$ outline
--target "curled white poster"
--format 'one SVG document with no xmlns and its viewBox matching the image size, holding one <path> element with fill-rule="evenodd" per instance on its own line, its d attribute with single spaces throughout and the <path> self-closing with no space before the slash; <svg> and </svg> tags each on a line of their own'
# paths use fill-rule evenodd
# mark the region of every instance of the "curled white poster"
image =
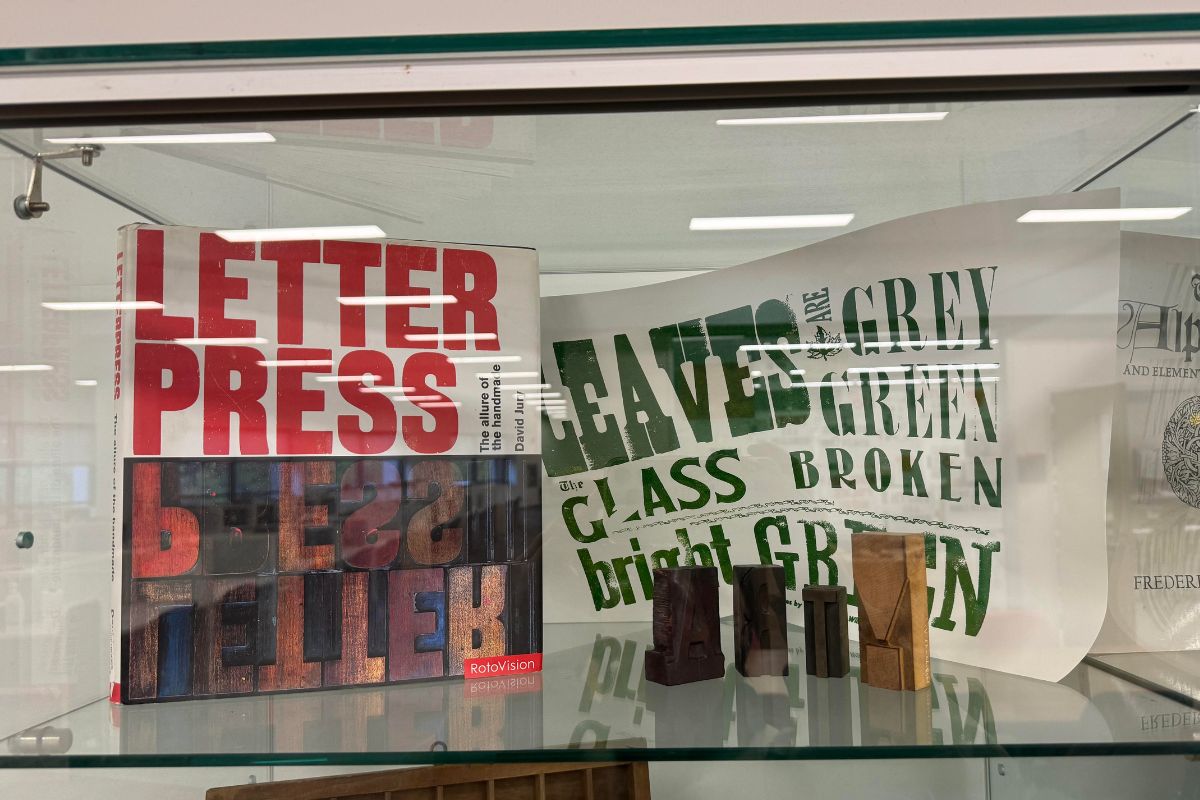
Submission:
<svg viewBox="0 0 1200 800">
<path fill-rule="evenodd" d="M 1200 649 L 1200 364 L 1200 240 L 1140 233 L 1123 233 L 1121 242 L 1122 262 L 1116 333 L 1118 394 L 1115 408 L 1109 492 L 1109 551 L 1110 573 L 1108 616 L 1093 650 L 1103 652 Z"/>
<path fill-rule="evenodd" d="M 789 603 L 798 607 L 802 585 L 839 583 L 851 587 L 850 533 L 866 529 L 925 533 L 934 657 L 1057 681 L 1090 647 L 1104 615 L 1106 570 L 1104 528 L 1119 236 L 1116 224 L 1022 224 L 1017 219 L 1030 209 L 1114 206 L 1120 197 L 1111 191 L 1026 199 L 948 209 L 896 220 L 741 266 L 649 287 L 542 300 L 543 359 L 548 409 L 543 431 L 545 493 L 546 621 L 649 620 L 653 566 L 702 563 L 719 566 L 728 613 L 733 563 L 776 563 L 786 567 Z"/>
</svg>

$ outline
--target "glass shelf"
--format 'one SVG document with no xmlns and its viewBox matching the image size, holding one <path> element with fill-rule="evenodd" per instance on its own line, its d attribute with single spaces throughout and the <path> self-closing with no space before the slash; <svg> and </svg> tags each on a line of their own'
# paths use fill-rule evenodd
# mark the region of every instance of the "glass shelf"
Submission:
<svg viewBox="0 0 1200 800">
<path fill-rule="evenodd" d="M 650 627 L 618 624 L 547 625 L 544 673 L 480 681 L 440 681 L 398 686 L 118 707 L 103 698 L 0 743 L 0 767 L 54 767 L 364 765 L 533 761 L 937 758 L 1172 753 L 1200 753 L 1195 710 L 1085 663 L 1060 683 L 1050 683 L 934 660 L 934 685 L 918 693 L 901 693 L 859 685 L 856 665 L 844 679 L 815 679 L 803 674 L 802 631 L 792 630 L 790 675 L 784 678 L 743 678 L 732 667 L 731 625 L 722 625 L 728 666 L 725 679 L 668 688 L 646 682 L 642 667 Z"/>
<path fill-rule="evenodd" d="M 1200 651 L 1182 651 L 1177 652 L 1143 653 L 1118 653 L 1089 656 L 1087 663 L 1101 670 L 1195 709 L 1200 709 Z M 1190 714 L 1190 723 L 1200 737 L 1200 713 Z"/>
</svg>

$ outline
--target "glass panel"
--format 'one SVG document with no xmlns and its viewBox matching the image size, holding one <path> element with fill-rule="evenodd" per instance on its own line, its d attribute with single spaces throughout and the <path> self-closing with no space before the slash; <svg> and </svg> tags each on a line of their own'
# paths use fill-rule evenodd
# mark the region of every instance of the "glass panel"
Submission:
<svg viewBox="0 0 1200 800">
<path fill-rule="evenodd" d="M 113 377 L 110 315 L 52 315 L 40 303 L 77 297 L 106 298 L 113 294 L 112 230 L 129 220 L 127 211 L 53 173 L 44 186 L 57 214 L 33 226 L 10 213 L 0 214 L 0 232 L 5 268 L 0 331 L 0 364 L 45 366 L 53 369 L 0 373 L 0 524 L 3 528 L 0 567 L 0 727 L 5 736 L 107 694 L 105 650 L 110 628 L 109 571 L 113 499 L 111 474 Z M 14 194 L 24 191 L 29 161 L 3 150 L 0 165 Z M 20 531 L 31 534 L 28 549 L 13 546 Z"/>
<path fill-rule="evenodd" d="M 1160 692 L 1169 698 L 1200 709 L 1200 651 L 1179 652 L 1098 654 L 1091 657 L 1088 663 L 1123 679 L 1135 682 L 1148 690 Z M 1200 714 L 1194 713 L 1177 721 L 1179 725 L 1196 728 L 1200 726 Z M 1165 725 L 1170 722 L 1165 720 L 1161 723 Z"/>
<path fill-rule="evenodd" d="M 421 764 L 501 760 L 615 760 L 836 759 L 920 757 L 975 758 L 995 756 L 1190 752 L 1196 745 L 1187 727 L 1143 727 L 1139 721 L 1195 713 L 1177 703 L 1083 664 L 1060 685 L 934 660 L 932 687 L 918 692 L 896 692 L 860 684 L 855 653 L 850 677 L 822 680 L 805 675 L 802 649 L 793 645 L 788 677 L 744 678 L 729 663 L 724 679 L 668 688 L 645 681 L 641 661 L 650 639 L 644 625 L 546 625 L 546 666 L 542 674 L 296 694 L 115 707 L 103 699 L 48 723 L 60 738 L 44 743 L 41 751 L 17 738 L 6 740 L 0 767 L 155 765 Z M 733 653 L 731 624 L 722 625 L 725 651 Z"/>
<path fill-rule="evenodd" d="M 547 625 L 544 671 L 490 681 L 446 682 L 124 706 L 108 703 L 108 634 L 122 619 L 109 595 L 110 575 L 124 566 L 109 551 L 114 491 L 112 315 L 54 311 L 42 303 L 113 298 L 115 231 L 132 221 L 228 229 L 375 225 L 393 239 L 497 244 L 538 250 L 543 297 L 591 293 L 707 275 L 922 212 L 1032 196 L 1118 187 L 1123 208 L 1199 207 L 1194 97 L 1164 94 L 1134 97 L 572 115 L 314 120 L 229 125 L 119 126 L 0 131 L 12 195 L 25 193 L 31 154 L 66 147 L 81 137 L 105 137 L 104 149 L 89 167 L 74 159 L 52 161 L 43 186 L 50 209 L 38 220 L 0 215 L 7 264 L 0 346 L 0 486 L 0 631 L 1 767 L 160 765 L 397 764 L 580 757 L 603 759 L 731 759 L 961 758 L 1197 752 L 1191 728 L 1153 723 L 1194 712 L 1145 683 L 1190 686 L 1187 659 L 1162 658 L 1153 672 L 1142 657 L 1108 656 L 1052 683 L 934 658 L 930 688 L 896 693 L 862 684 L 856 647 L 849 677 L 817 680 L 806 676 L 802 632 L 792 629 L 789 675 L 746 679 L 733 668 L 733 627 L 722 622 L 726 678 L 666 689 L 643 677 L 652 610 L 642 597 L 623 622 L 592 622 L 592 599 L 546 593 L 547 612 L 572 623 Z M 1005 421 L 1041 441 L 1011 458 L 1010 481 L 1054 509 L 1053 516 L 1013 507 L 1017 528 L 1051 531 L 1074 512 L 1076 470 L 1095 471 L 1109 445 L 1105 400 L 1114 376 L 1071 363 L 1088 388 L 1038 403 L 1004 405 Z M 536 465 L 516 463 L 490 471 L 475 463 L 451 483 L 490 508 L 538 512 Z M 1107 338 L 1089 335 L 1037 338 L 1044 313 L 1023 341 L 1004 341 L 997 356 L 1031 385 L 1058 379 L 1051 368 Z M 1002 571 L 1009 583 L 994 594 L 1014 606 L 1032 569 L 1064 581 L 1097 561 L 1050 549 Z M 230 504 L 236 479 L 214 485 L 203 470 L 180 467 L 170 487 L 179 507 Z M 718 218 L 853 215 L 840 227 L 696 230 Z M 1080 280 L 1077 295 L 1046 299 L 1050 268 L 1011 290 L 1031 307 L 1052 301 L 1067 318 L 1086 306 L 1095 288 Z M 1158 514 L 1188 491 L 1160 496 L 1147 489 L 1142 528 L 1193 535 L 1189 509 Z M 1170 234 L 1189 248 L 1199 234 L 1200 215 L 1186 210 L 1175 217 L 1122 222 L 1125 233 Z M 559 537 L 552 573 L 582 575 L 560 505 L 546 508 L 547 534 Z M 145 143 L 127 137 L 270 132 L 270 143 Z M 987 594 L 977 571 L 959 586 L 955 617 L 935 606 L 939 632 L 972 624 L 957 610 Z M 757 470 L 795 481 L 794 464 L 769 460 L 798 444 L 785 433 L 753 453 Z M 647 584 L 631 540 L 623 569 L 599 594 L 634 595 Z M 992 614 L 1014 644 L 1046 632 L 1044 615 Z M 216 516 L 229 542 L 279 519 L 224 509 Z M 624 310 L 645 317 L 678 303 L 690 315 L 697 283 L 680 283 L 677 297 Z M 911 237 L 858 254 L 882 277 Z M 219 605 L 172 600 L 174 619 L 250 601 L 237 597 Z M 277 475 L 249 475 L 256 491 L 277 501 L 284 489 Z M 301 505 L 308 529 L 321 527 L 311 511 L 325 482 L 314 479 Z M 1189 620 L 1190 595 L 1155 620 L 1162 628 Z M 397 465 L 361 491 L 416 480 Z M 1075 637 L 1088 620 L 1051 619 L 1052 635 Z M 779 117 L 844 117 L 819 124 L 744 124 Z M 1134 460 L 1152 472 L 1162 460 L 1160 450 L 1140 448 Z M 640 389 L 623 374 L 608 390 L 638 400 Z M 810 559 L 823 543 L 807 532 L 795 537 Z M 154 525 L 158 551 L 170 551 L 173 531 Z M 161 651 L 184 665 L 193 651 L 177 643 Z M 1076 460 L 1052 464 L 1044 450 L 1068 448 Z M 377 627 L 364 650 L 383 659 Z M 934 541 L 939 570 L 956 558 Z M 846 346 L 812 332 L 815 349 Z M 807 278 L 805 254 L 796 257 L 796 285 Z M 1027 674 L 1048 654 L 1026 652 Z M 867 476 L 850 498 L 869 497 Z M 1109 609 L 1132 601 L 1114 594 Z M 304 547 L 330 546 L 315 536 Z M 388 531 L 380 521 L 365 536 Z"/>
<path fill-rule="evenodd" d="M 596 288 L 620 288 L 638 276 L 596 279 L 595 273 L 666 273 L 667 278 L 735 265 L 906 215 L 962 204 L 1072 191 L 1181 118 L 1196 104 L 1184 96 L 1141 98 L 784 108 L 625 114 L 311 121 L 186 126 L 186 132 L 270 132 L 276 144 L 110 145 L 90 168 L 63 161 L 63 169 L 145 209 L 155 221 L 216 227 L 285 227 L 309 225 L 377 224 L 393 237 L 445 241 L 517 243 L 535 247 L 553 292 L 576 291 L 560 274 L 587 272 Z M 788 208 L 855 215 L 846 227 L 743 231 L 701 236 L 688 229 L 691 218 L 783 214 Z M 941 114 L 946 118 L 935 122 L 742 126 L 715 124 L 720 120 L 818 115 Z M 3 138 L 28 152 L 43 138 L 179 133 L 185 128 L 125 126 L 3 132 Z M 1173 170 L 1158 194 L 1189 181 L 1187 170 Z M 1190 221 L 1165 226 L 1175 232 L 1189 230 Z M 1192 122 L 1172 135 L 1187 141 Z"/>
</svg>

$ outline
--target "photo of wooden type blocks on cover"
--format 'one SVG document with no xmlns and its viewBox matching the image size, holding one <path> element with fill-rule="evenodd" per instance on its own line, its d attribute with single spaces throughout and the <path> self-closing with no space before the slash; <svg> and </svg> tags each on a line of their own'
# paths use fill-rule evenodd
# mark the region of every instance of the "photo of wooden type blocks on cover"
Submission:
<svg viewBox="0 0 1200 800">
<path fill-rule="evenodd" d="M 920 534 L 872 533 L 852 533 L 852 556 L 854 579 L 859 602 L 860 681 L 871 686 L 897 690 L 918 690 L 930 685 L 931 679 L 924 535 Z"/>
<path fill-rule="evenodd" d="M 119 700 L 131 703 L 387 683 L 463 675 L 472 659 L 541 653 L 541 543 L 540 470 L 537 456 L 454 457 L 161 460 L 126 462 Z"/>
</svg>

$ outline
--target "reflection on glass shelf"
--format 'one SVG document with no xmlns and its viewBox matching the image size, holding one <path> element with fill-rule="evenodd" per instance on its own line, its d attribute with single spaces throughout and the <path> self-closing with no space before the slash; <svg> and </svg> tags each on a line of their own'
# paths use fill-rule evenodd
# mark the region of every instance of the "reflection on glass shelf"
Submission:
<svg viewBox="0 0 1200 800">
<path fill-rule="evenodd" d="M 1140 685 L 1152 691 L 1160 691 L 1184 704 L 1200 710 L 1200 651 L 1182 651 L 1178 652 L 1096 654 L 1088 658 L 1089 663 L 1104 671 Z M 1192 718 L 1196 734 L 1200 737 L 1200 713 L 1194 713 Z"/>
<path fill-rule="evenodd" d="M 743 678 L 733 669 L 732 626 L 723 624 L 726 678 L 670 688 L 645 681 L 643 666 L 650 626 L 597 624 L 547 625 L 544 673 L 476 681 L 448 681 L 284 695 L 122 706 L 99 700 L 0 743 L 0 767 L 186 765 L 376 764 L 599 759 L 803 759 L 1014 756 L 1200 751 L 1191 727 L 1147 724 L 1191 709 L 1084 664 L 1058 685 L 934 660 L 932 686 L 919 692 L 896 692 L 859 685 L 856 664 L 845 679 L 817 679 L 805 675 L 801 630 L 791 630 L 790 675 L 777 678 Z"/>
</svg>

